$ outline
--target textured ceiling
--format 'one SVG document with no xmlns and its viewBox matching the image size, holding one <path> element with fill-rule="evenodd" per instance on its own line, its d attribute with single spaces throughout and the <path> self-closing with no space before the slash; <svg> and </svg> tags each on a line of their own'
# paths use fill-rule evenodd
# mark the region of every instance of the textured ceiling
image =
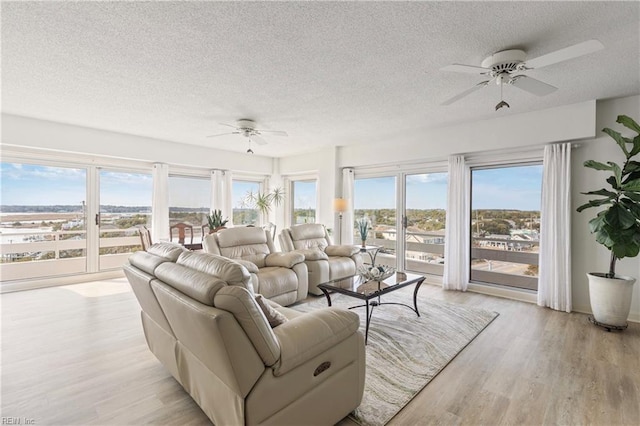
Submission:
<svg viewBox="0 0 640 426">
<path fill-rule="evenodd" d="M 343 145 L 382 141 L 392 143 L 427 128 L 547 108 L 589 100 L 640 94 L 640 2 L 165 2 L 1 2 L 2 25 L 2 109 L 8 113 L 234 151 L 245 151 L 248 143 L 240 136 L 204 138 L 230 129 L 218 123 L 233 123 L 240 118 L 253 118 L 260 128 L 288 131 L 289 137 L 266 136 L 269 145 L 252 147 L 257 154 L 279 157 L 314 151 L 328 145 Z M 605 44 L 605 49 L 590 55 L 528 72 L 530 76 L 560 88 L 549 96 L 538 97 L 508 86 L 503 95 L 512 108 L 493 111 L 500 95 L 497 86 L 489 86 L 452 105 L 444 107 L 439 103 L 483 80 L 481 76 L 440 72 L 440 68 L 452 63 L 477 64 L 496 51 L 512 48 L 524 49 L 530 58 L 594 38 Z"/>
</svg>

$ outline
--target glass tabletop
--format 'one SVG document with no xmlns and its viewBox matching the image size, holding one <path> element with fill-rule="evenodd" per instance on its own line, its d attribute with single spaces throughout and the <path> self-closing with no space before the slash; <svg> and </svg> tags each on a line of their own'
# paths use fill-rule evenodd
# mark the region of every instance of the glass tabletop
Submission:
<svg viewBox="0 0 640 426">
<path fill-rule="evenodd" d="M 387 292 L 424 280 L 424 276 L 416 274 L 401 272 L 395 272 L 394 274 L 382 281 L 369 280 L 359 275 L 327 282 L 318 285 L 318 288 L 345 294 L 364 299 L 368 299 Z"/>
</svg>

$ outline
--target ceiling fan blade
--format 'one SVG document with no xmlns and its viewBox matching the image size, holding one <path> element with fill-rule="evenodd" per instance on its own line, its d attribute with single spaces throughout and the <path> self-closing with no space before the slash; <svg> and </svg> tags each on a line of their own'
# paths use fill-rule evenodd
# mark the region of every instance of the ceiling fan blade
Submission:
<svg viewBox="0 0 640 426">
<path fill-rule="evenodd" d="M 259 134 L 255 134 L 249 137 L 249 138 L 251 142 L 255 142 L 258 145 L 266 145 L 267 143 L 267 141 L 262 138 Z"/>
<path fill-rule="evenodd" d="M 488 85 L 489 81 L 484 81 L 480 83 L 479 83 L 471 88 L 441 103 L 444 106 L 449 105 L 476 91 Z"/>
<path fill-rule="evenodd" d="M 538 96 L 544 96 L 549 94 L 557 90 L 557 88 L 553 86 L 536 79 L 522 75 L 512 76 L 511 84 L 516 87 L 523 90 Z"/>
<path fill-rule="evenodd" d="M 538 57 L 525 61 L 525 67 L 533 69 L 539 68 L 575 58 L 595 52 L 604 48 L 604 46 L 600 41 L 593 39 L 564 48 Z"/>
<path fill-rule="evenodd" d="M 239 130 L 234 132 L 230 132 L 218 134 L 210 135 L 206 136 L 206 138 L 210 138 L 222 136 L 236 134 L 240 134 Z"/>
<path fill-rule="evenodd" d="M 284 131 L 276 130 L 267 130 L 259 129 L 261 130 L 256 129 L 257 132 L 262 133 L 268 133 L 275 136 L 282 136 L 287 137 L 288 135 L 288 133 Z"/>
<path fill-rule="evenodd" d="M 490 69 L 482 67 L 468 65 L 460 64 L 454 64 L 443 67 L 439 70 L 446 71 L 463 73 L 472 74 L 485 74 L 490 72 Z"/>
<path fill-rule="evenodd" d="M 217 123 L 220 125 L 231 127 L 235 129 L 239 128 L 238 127 L 237 125 L 233 125 L 225 123 Z"/>
</svg>

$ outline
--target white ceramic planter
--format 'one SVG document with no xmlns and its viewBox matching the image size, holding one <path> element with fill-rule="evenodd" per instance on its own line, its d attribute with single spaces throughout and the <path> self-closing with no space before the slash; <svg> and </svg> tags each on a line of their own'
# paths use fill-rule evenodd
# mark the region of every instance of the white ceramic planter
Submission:
<svg viewBox="0 0 640 426">
<path fill-rule="evenodd" d="M 633 286 L 636 280 L 635 278 L 623 276 L 618 276 L 615 278 L 607 278 L 600 276 L 595 273 L 587 273 L 589 281 L 590 300 L 593 317 L 599 323 L 618 327 L 622 327 L 626 325 L 631 305 Z"/>
</svg>

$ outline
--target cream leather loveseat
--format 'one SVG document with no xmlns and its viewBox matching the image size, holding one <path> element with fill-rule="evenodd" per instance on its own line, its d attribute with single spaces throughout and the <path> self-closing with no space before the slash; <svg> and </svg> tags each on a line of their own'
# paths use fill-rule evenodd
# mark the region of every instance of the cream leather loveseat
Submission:
<svg viewBox="0 0 640 426">
<path fill-rule="evenodd" d="M 304 256 L 296 253 L 276 253 L 271 234 L 260 227 L 237 227 L 222 230 L 206 236 L 203 241 L 203 248 L 206 253 L 211 253 L 235 260 L 245 266 L 251 275 L 251 284 L 255 293 L 261 293 L 264 297 L 285 306 L 307 298 L 308 286 L 307 267 L 304 262 Z"/>
<path fill-rule="evenodd" d="M 280 234 L 279 239 L 282 251 L 293 253 L 299 253 L 303 255 L 308 269 L 308 292 L 315 295 L 322 295 L 321 289 L 317 289 L 317 285 L 331 280 L 344 278 L 355 275 L 358 268 L 362 263 L 359 247 L 351 245 L 334 245 L 323 224 L 299 224 L 283 230 Z"/>
<path fill-rule="evenodd" d="M 216 255 L 190 252 L 172 244 L 162 243 L 151 246 L 147 252 L 137 252 L 130 257 L 125 273 L 142 308 L 142 326 L 150 349 L 216 425 L 269 424 L 280 425 L 335 424 L 360 404 L 364 387 L 365 357 L 363 335 L 358 331 L 359 319 L 355 313 L 337 308 L 324 308 L 304 314 L 271 302 L 270 306 L 289 319 L 272 329 L 251 292 L 250 276 L 247 270 L 238 263 Z"/>
</svg>

